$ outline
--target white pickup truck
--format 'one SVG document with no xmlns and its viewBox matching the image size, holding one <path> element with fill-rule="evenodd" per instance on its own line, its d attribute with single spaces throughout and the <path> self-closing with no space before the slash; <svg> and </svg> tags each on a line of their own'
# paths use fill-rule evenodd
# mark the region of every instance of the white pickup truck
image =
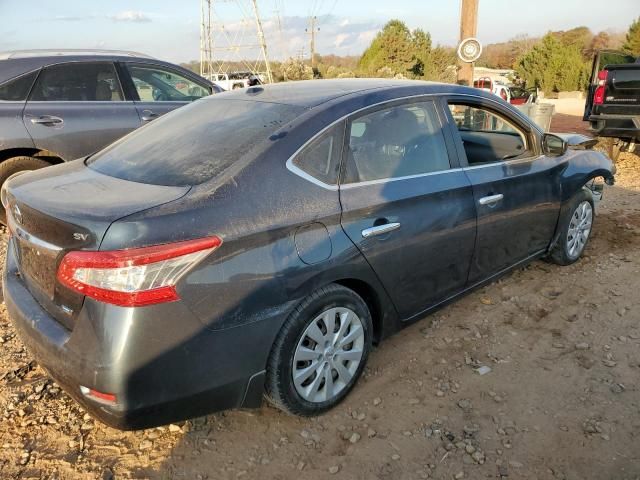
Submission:
<svg viewBox="0 0 640 480">
<path fill-rule="evenodd" d="M 223 73 L 213 74 L 210 80 L 215 84 L 227 91 L 254 86 L 257 78 L 257 83 L 263 83 L 262 76 L 254 74 L 251 72 L 231 72 L 229 73 Z"/>
</svg>

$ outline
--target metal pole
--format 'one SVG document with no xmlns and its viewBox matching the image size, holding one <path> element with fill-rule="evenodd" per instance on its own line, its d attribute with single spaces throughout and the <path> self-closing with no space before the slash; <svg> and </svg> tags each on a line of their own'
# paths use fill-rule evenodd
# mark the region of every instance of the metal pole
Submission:
<svg viewBox="0 0 640 480">
<path fill-rule="evenodd" d="M 477 26 L 478 6 L 479 0 L 461 0 L 460 31 L 460 41 L 472 37 L 476 37 L 477 33 Z M 469 63 L 459 60 L 458 81 L 458 83 L 463 83 L 472 86 L 473 84 L 473 63 Z"/>
<path fill-rule="evenodd" d="M 255 17 L 256 25 L 263 58 L 265 62 L 267 78 L 268 83 L 273 83 L 272 74 L 268 58 L 267 52 L 267 48 L 262 26 L 258 11 L 256 0 L 252 0 L 252 5 Z"/>
</svg>

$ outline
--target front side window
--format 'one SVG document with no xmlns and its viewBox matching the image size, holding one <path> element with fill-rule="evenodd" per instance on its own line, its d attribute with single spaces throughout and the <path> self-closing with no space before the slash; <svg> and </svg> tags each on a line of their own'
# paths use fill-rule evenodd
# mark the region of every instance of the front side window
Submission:
<svg viewBox="0 0 640 480">
<path fill-rule="evenodd" d="M 37 71 L 35 71 L 13 79 L 0 85 L 0 101 L 25 101 L 37 75 Z"/>
<path fill-rule="evenodd" d="M 449 107 L 462 141 L 469 165 L 475 165 L 496 162 L 527 156 L 527 136 L 520 128 L 503 116 L 490 110 L 481 107 L 463 104 L 450 103 Z"/>
<path fill-rule="evenodd" d="M 30 101 L 119 101 L 123 99 L 122 90 L 113 64 L 105 61 L 100 63 L 72 63 L 56 65 L 45 68 L 38 78 L 31 94 Z"/>
<path fill-rule="evenodd" d="M 337 185 L 340 155 L 342 150 L 342 142 L 344 126 L 341 122 L 338 126 L 333 127 L 328 131 L 312 142 L 300 153 L 293 160 L 294 165 L 312 177 L 328 185 Z"/>
<path fill-rule="evenodd" d="M 345 159 L 343 183 L 353 183 L 418 175 L 450 169 L 448 154 L 440 122 L 433 101 L 391 107 L 362 116 L 352 121 L 349 126 L 349 146 Z"/>
<path fill-rule="evenodd" d="M 131 65 L 127 66 L 140 100 L 146 102 L 179 101 L 189 102 L 210 95 L 209 89 L 187 78 L 172 71 L 153 66 Z"/>
</svg>

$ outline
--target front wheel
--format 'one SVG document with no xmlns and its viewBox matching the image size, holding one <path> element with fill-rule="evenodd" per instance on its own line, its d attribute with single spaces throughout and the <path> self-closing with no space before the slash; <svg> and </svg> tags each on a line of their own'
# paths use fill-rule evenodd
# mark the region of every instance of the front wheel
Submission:
<svg viewBox="0 0 640 480">
<path fill-rule="evenodd" d="M 353 290 L 333 284 L 315 291 L 297 307 L 283 326 L 273 346 L 268 365 L 266 387 L 268 400 L 278 408 L 292 414 L 307 416 L 323 413 L 338 404 L 352 389 L 364 369 L 372 343 L 372 321 L 368 306 Z"/>
<path fill-rule="evenodd" d="M 561 229 L 558 241 L 551 253 L 550 258 L 553 262 L 562 265 L 568 265 L 577 261 L 583 253 L 589 239 L 592 230 L 594 217 L 594 205 L 591 193 L 583 189 L 572 199 L 561 221 L 560 227 Z"/>
</svg>

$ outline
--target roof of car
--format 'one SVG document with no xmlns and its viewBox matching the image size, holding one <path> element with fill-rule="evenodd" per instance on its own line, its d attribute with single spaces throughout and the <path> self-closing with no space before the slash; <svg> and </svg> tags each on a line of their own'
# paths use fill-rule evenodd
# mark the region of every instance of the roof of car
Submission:
<svg viewBox="0 0 640 480">
<path fill-rule="evenodd" d="M 99 60 L 104 61 L 129 61 L 134 60 L 168 66 L 176 65 L 157 59 L 146 54 L 128 51 L 114 50 L 70 49 L 59 49 L 55 50 L 37 49 L 35 50 L 27 50 L 0 52 L 0 84 L 24 74 L 41 68 L 45 66 L 59 63 L 91 61 Z"/>
<path fill-rule="evenodd" d="M 407 95 L 438 93 L 471 93 L 481 96 L 486 96 L 478 89 L 456 85 L 415 80 L 377 79 L 353 78 L 351 79 L 340 79 L 310 80 L 280 83 L 265 85 L 231 91 L 215 96 L 219 99 L 231 99 L 248 100 L 295 105 L 310 108 L 339 97 L 348 95 L 367 94 L 374 90 L 397 90 L 399 96 Z"/>
<path fill-rule="evenodd" d="M 27 50 L 20 50 L 0 52 L 0 60 L 27 58 L 53 57 L 62 56 L 122 56 L 148 58 L 154 58 L 145 54 L 137 52 L 118 50 L 90 49 L 31 49 Z"/>
</svg>

